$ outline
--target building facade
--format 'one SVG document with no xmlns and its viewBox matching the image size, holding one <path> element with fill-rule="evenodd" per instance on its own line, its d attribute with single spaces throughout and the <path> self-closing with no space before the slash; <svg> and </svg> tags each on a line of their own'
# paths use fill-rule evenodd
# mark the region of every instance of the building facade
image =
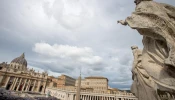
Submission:
<svg viewBox="0 0 175 100">
<path fill-rule="evenodd" d="M 28 69 L 27 66 L 27 61 L 26 61 L 24 53 L 21 56 L 16 58 L 12 60 L 10 64 L 8 64 L 4 62 L 0 64 L 0 87 L 3 87 L 7 89 L 7 90 L 22 91 L 28 91 L 44 93 L 45 91 L 47 80 L 48 74 L 45 72 L 42 73 L 36 72 L 32 69 Z"/>
<path fill-rule="evenodd" d="M 85 77 L 85 79 L 81 80 L 81 88 L 91 89 L 95 92 L 102 92 L 106 93 L 108 90 L 108 79 L 104 77 L 101 77 L 93 76 L 91 77 Z M 76 79 L 76 85 L 74 86 L 77 86 L 78 82 Z"/>
<path fill-rule="evenodd" d="M 58 82 L 58 87 L 71 86 L 75 86 L 76 79 L 73 78 L 69 76 L 62 74 L 62 75 L 58 77 L 58 81 L 57 84 Z"/>
</svg>

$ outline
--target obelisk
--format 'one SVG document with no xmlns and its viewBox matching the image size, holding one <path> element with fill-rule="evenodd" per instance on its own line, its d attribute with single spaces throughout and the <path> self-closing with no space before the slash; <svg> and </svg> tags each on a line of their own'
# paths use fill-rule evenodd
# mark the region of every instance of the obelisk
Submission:
<svg viewBox="0 0 175 100">
<path fill-rule="evenodd" d="M 80 95 L 81 83 L 81 73 L 80 71 L 80 76 L 78 78 L 78 83 L 76 96 L 76 100 L 80 100 Z"/>
</svg>

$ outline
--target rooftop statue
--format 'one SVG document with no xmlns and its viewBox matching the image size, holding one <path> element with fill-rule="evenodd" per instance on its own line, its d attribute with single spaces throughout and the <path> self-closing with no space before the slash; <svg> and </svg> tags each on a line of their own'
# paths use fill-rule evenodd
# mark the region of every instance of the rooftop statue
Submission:
<svg viewBox="0 0 175 100">
<path fill-rule="evenodd" d="M 139 99 L 140 100 L 162 100 L 163 97 L 165 97 L 169 100 L 170 100 L 175 97 L 175 7 L 172 6 L 167 4 L 159 3 L 155 2 L 151 0 L 135 0 L 136 6 L 135 10 L 130 17 L 128 17 L 124 20 L 117 21 L 123 25 L 127 25 L 133 29 L 136 29 L 142 36 L 143 34 L 143 45 L 144 47 L 142 51 L 139 51 L 138 48 L 134 47 L 133 52 L 135 60 L 134 60 L 132 72 L 133 72 L 133 76 L 136 81 L 134 81 L 132 86 L 131 89 Z M 137 82 L 136 86 L 134 89 L 135 82 Z M 138 53 L 135 52 L 140 52 Z M 139 54 L 140 56 L 137 55 Z"/>
</svg>

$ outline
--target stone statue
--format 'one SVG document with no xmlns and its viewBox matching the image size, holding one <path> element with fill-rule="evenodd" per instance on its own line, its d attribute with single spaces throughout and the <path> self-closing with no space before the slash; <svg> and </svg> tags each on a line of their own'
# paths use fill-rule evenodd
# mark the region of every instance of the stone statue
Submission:
<svg viewBox="0 0 175 100">
<path fill-rule="evenodd" d="M 163 99 L 161 95 L 170 94 L 166 97 L 170 100 L 175 97 L 175 7 L 172 6 L 167 4 L 159 3 L 155 2 L 151 0 L 135 0 L 136 5 L 135 12 L 133 12 L 131 16 L 126 18 L 123 22 L 123 20 L 117 21 L 123 25 L 127 25 L 133 29 L 136 29 L 142 36 L 143 34 L 143 43 L 144 47 L 141 54 L 141 58 L 136 54 L 134 54 L 134 58 L 136 59 L 140 59 L 142 60 L 135 60 L 133 66 L 136 70 L 132 71 L 134 75 L 132 76 L 136 77 L 136 81 L 132 82 L 134 83 L 132 86 L 133 89 L 135 82 L 140 85 L 137 86 L 141 86 L 135 89 L 140 91 L 138 92 L 135 91 L 135 95 L 139 98 L 143 98 L 138 100 L 159 100 Z M 137 48 L 132 50 L 134 51 L 132 52 L 138 52 Z M 148 97 L 147 99 L 143 99 L 144 97 Z M 142 73 L 140 69 L 143 69 L 141 70 L 145 73 Z"/>
<path fill-rule="evenodd" d="M 146 71 L 142 66 L 142 50 L 138 49 L 138 47 L 136 46 L 132 46 L 131 49 L 132 49 L 134 58 L 132 70 L 132 75 L 133 83 L 131 87 L 131 92 L 138 97 L 139 100 L 156 100 L 155 94 L 156 96 L 156 94 L 152 92 L 154 90 L 151 88 L 154 88 L 155 84 L 154 82 Z M 150 96 L 147 96 L 148 94 Z M 147 95 L 145 95 L 146 93 Z"/>
</svg>

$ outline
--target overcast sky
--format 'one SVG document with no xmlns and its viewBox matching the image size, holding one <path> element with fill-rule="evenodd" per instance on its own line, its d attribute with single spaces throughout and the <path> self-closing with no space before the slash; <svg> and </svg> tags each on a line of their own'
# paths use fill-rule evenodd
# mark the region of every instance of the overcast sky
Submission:
<svg viewBox="0 0 175 100">
<path fill-rule="evenodd" d="M 109 78 L 109 85 L 112 87 L 122 89 L 129 89 L 132 82 L 131 75 L 132 77 L 131 71 L 132 63 L 133 59 L 132 52 L 130 48 L 132 45 L 136 45 L 142 48 L 142 36 L 139 35 L 137 31 L 133 30 L 128 27 L 117 24 L 117 20 L 125 19 L 128 16 L 134 11 L 135 6 L 133 2 L 135 0 L 0 0 L 0 62 L 6 62 L 10 63 L 13 59 L 19 56 L 25 51 L 25 57 L 28 63 L 28 68 L 33 68 L 37 71 L 41 72 L 47 70 L 49 74 L 56 77 L 61 74 L 65 74 L 77 78 L 79 75 L 80 69 L 82 69 L 82 77 L 93 76 L 103 76 Z M 175 0 L 156 0 L 156 1 L 170 4 L 175 6 Z"/>
</svg>

